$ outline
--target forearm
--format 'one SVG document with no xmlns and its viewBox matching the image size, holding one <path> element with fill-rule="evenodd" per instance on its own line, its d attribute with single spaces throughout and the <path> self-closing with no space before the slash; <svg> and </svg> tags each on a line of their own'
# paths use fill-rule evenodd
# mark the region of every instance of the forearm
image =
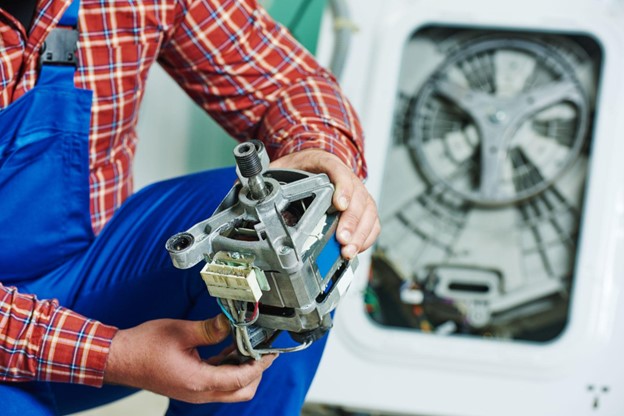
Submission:
<svg viewBox="0 0 624 416">
<path fill-rule="evenodd" d="M 273 160 L 304 149 L 319 149 L 327 151 L 339 157 L 360 178 L 366 177 L 366 165 L 363 157 L 364 151 L 363 134 L 357 115 L 331 75 L 319 68 L 319 72 L 299 80 L 285 88 L 274 103 L 269 107 L 262 121 L 258 136 L 264 140 Z"/>
<path fill-rule="evenodd" d="M 216 0 L 192 0 L 176 27 L 169 33 L 158 60 L 195 101 L 201 106 L 234 137 L 241 140 L 256 138 L 264 140 L 272 159 L 306 148 L 319 148 L 335 154 L 362 178 L 366 175 L 366 168 L 363 158 L 363 135 L 357 115 L 332 76 L 281 26 L 277 24 L 252 0 L 223 3 Z"/>
<path fill-rule="evenodd" d="M 36 380 L 62 382 L 100 386 L 103 382 L 103 375 L 111 341 L 116 332 L 116 328 L 104 325 L 96 321 L 88 319 L 49 300 L 39 301 L 35 296 L 21 294 L 14 288 L 0 285 L 0 381 L 10 381 L 15 382 Z"/>
</svg>

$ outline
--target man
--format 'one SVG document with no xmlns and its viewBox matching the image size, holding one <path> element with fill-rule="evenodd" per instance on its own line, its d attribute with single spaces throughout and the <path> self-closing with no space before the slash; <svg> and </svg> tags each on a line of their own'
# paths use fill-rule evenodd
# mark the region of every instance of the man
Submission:
<svg viewBox="0 0 624 416">
<path fill-rule="evenodd" d="M 132 162 L 136 142 L 135 127 L 148 69 L 157 60 L 199 105 L 237 139 L 263 139 L 275 166 L 327 173 L 336 187 L 334 203 L 342 213 L 338 231 L 343 257 L 350 258 L 371 245 L 380 230 L 375 205 L 359 178 L 365 177 L 362 135 L 356 115 L 331 76 L 252 0 L 55 0 L 0 1 L 0 224 L 0 399 L 3 414 L 40 415 L 69 413 L 102 404 L 144 388 L 172 398 L 168 414 L 200 415 L 297 414 L 318 364 L 324 341 L 318 341 L 306 351 L 234 366 L 218 364 L 229 328 L 223 316 L 203 321 L 219 312 L 197 275 L 197 269 L 182 271 L 173 269 L 163 246 L 168 237 L 209 216 L 236 179 L 232 169 L 215 170 L 155 184 L 132 196 Z M 33 3 L 33 15 L 19 11 L 25 3 Z M 76 55 L 64 46 L 73 41 L 78 47 Z"/>
</svg>

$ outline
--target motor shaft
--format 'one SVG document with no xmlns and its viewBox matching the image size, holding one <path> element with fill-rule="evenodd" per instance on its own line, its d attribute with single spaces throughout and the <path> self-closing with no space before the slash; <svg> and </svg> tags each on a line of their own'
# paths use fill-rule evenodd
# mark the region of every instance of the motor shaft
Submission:
<svg viewBox="0 0 624 416">
<path fill-rule="evenodd" d="M 242 176 L 248 179 L 248 185 L 251 197 L 256 200 L 260 200 L 266 197 L 271 192 L 262 175 L 262 165 L 261 160 L 258 154 L 258 150 L 252 141 L 246 143 L 242 143 L 236 146 L 233 151 L 237 165 Z"/>
</svg>

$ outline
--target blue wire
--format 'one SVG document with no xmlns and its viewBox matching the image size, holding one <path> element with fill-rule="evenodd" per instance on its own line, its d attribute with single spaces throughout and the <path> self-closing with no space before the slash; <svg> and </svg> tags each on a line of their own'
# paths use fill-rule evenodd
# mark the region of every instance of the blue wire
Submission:
<svg viewBox="0 0 624 416">
<path fill-rule="evenodd" d="M 226 317 L 232 324 L 236 324 L 236 321 L 235 321 L 230 313 L 225 307 L 222 303 L 220 298 L 217 297 L 216 300 L 221 309 L 223 313 Z"/>
</svg>

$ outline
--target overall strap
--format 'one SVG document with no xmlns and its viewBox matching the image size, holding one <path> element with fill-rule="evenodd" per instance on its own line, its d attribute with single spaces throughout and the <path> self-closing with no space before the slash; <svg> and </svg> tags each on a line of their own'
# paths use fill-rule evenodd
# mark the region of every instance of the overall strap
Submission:
<svg viewBox="0 0 624 416">
<path fill-rule="evenodd" d="M 40 57 L 40 71 L 38 83 L 39 86 L 53 84 L 57 86 L 63 86 L 67 88 L 73 88 L 74 84 L 74 74 L 76 69 L 77 63 L 76 53 L 77 49 L 78 33 L 77 27 L 80 4 L 80 0 L 73 0 L 62 16 L 58 24 L 47 36 L 42 46 Z"/>
<path fill-rule="evenodd" d="M 59 22 L 59 26 L 68 26 L 73 28 L 77 27 L 78 20 L 78 16 L 80 4 L 80 0 L 73 0 L 69 7 L 64 13 Z"/>
</svg>

